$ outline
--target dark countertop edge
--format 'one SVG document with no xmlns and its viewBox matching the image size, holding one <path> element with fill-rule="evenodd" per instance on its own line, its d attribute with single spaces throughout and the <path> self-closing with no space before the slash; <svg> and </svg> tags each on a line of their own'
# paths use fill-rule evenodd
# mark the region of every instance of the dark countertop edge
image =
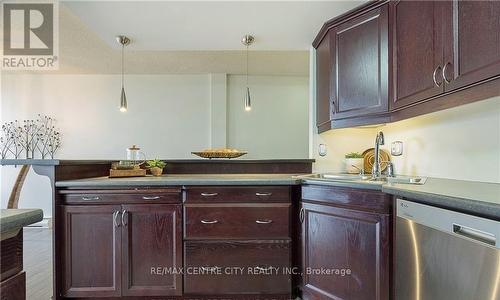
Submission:
<svg viewBox="0 0 500 300">
<path fill-rule="evenodd" d="M 234 186 L 267 185 L 271 186 L 274 185 L 281 186 L 300 185 L 302 181 L 293 179 L 287 180 L 278 179 L 262 180 L 258 179 L 258 180 L 247 179 L 243 180 L 219 180 L 194 180 L 190 182 L 189 180 L 173 180 L 170 182 L 149 182 L 151 183 L 138 182 L 130 184 L 125 184 L 118 182 L 109 183 L 91 182 L 56 182 L 55 185 L 58 188 L 69 188 L 67 189 L 76 188 L 119 188 L 142 187 L 175 186 L 203 186 L 210 185 L 217 186 L 230 185 Z"/>
<path fill-rule="evenodd" d="M 493 203 L 484 201 L 462 198 L 431 193 L 419 192 L 409 190 L 405 190 L 384 185 L 382 188 L 382 192 L 399 197 L 405 198 L 405 200 L 426 204 L 446 209 L 450 209 L 465 213 L 474 214 L 481 217 L 492 218 L 496 220 L 500 220 L 500 205 Z"/>
<path fill-rule="evenodd" d="M 39 222 L 43 220 L 43 211 L 40 209 L 34 209 L 28 212 L 24 212 L 19 215 L 6 217 L 2 217 L 1 226 L 1 233 L 4 233 L 14 229 L 21 228 L 25 226 L 33 224 Z M 22 218 L 22 221 L 19 221 L 19 218 Z"/>
<path fill-rule="evenodd" d="M 210 163 L 214 164 L 218 163 L 229 164 L 244 164 L 267 163 L 314 163 L 316 159 L 162 159 L 167 163 Z M 41 165 L 45 166 L 68 165 L 74 165 L 109 164 L 114 161 L 118 161 L 120 159 L 112 160 L 69 160 L 47 159 L 0 159 L 0 165 Z"/>
</svg>

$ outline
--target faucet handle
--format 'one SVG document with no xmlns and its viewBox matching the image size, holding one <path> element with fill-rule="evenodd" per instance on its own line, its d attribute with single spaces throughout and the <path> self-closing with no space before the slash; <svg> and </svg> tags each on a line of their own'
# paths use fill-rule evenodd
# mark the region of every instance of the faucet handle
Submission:
<svg viewBox="0 0 500 300">
<path fill-rule="evenodd" d="M 360 168 L 354 165 L 350 165 L 359 171 L 359 175 L 364 175 L 364 168 Z"/>
<path fill-rule="evenodd" d="M 379 163 L 386 163 L 387 165 L 386 169 L 386 173 L 387 177 L 395 177 L 394 170 L 394 166 L 393 162 L 389 161 L 382 161 Z"/>
</svg>

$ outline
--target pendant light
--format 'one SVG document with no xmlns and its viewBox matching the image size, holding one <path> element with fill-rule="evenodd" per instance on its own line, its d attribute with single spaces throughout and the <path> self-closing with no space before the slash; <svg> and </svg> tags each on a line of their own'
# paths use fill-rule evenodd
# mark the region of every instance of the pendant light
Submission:
<svg viewBox="0 0 500 300">
<path fill-rule="evenodd" d="M 254 37 L 248 34 L 243 37 L 241 41 L 246 47 L 246 91 L 245 95 L 244 102 L 245 111 L 250 111 L 251 109 L 251 97 L 249 88 L 248 83 L 248 70 L 249 62 L 248 57 L 249 51 L 249 47 L 254 41 Z"/>
<path fill-rule="evenodd" d="M 122 112 L 126 112 L 128 108 L 126 96 L 124 88 L 124 48 L 130 43 L 130 39 L 125 36 L 121 35 L 116 37 L 117 42 L 122 46 L 121 59 L 121 90 L 120 111 Z"/>
</svg>

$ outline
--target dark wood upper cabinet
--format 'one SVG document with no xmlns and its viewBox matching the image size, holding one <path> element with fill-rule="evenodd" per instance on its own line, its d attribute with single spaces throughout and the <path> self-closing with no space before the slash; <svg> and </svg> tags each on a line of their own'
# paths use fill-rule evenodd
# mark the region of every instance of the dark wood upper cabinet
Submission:
<svg viewBox="0 0 500 300">
<path fill-rule="evenodd" d="M 331 123 L 333 111 L 332 112 L 333 107 L 331 93 L 332 67 L 332 57 L 330 49 L 330 38 L 327 36 L 322 40 L 317 48 L 316 55 L 316 123 L 319 132 L 322 132 L 331 129 Z"/>
<path fill-rule="evenodd" d="M 368 2 L 353 10 L 326 22 L 313 42 L 316 52 L 317 109 L 318 131 L 322 132 L 329 129 L 392 122 L 500 95 L 500 1 L 462 1 L 458 0 L 434 1 L 381 0 Z"/>
<path fill-rule="evenodd" d="M 444 88 L 447 92 L 462 87 L 496 76 L 500 75 L 500 1 L 459 1 L 455 0 L 445 2 L 444 17 L 446 21 L 445 28 L 446 45 L 445 50 L 445 59 L 443 64 L 446 68 L 444 73 L 447 83 Z"/>
<path fill-rule="evenodd" d="M 329 33 L 333 72 L 332 77 L 332 101 L 334 105 L 333 120 L 384 112 L 388 112 L 388 6 L 384 5 L 331 29 Z"/>
<path fill-rule="evenodd" d="M 442 77 L 443 63 L 443 54 L 442 15 L 442 3 L 437 1 L 396 1 L 391 3 L 393 43 L 393 97 L 392 108 L 399 108 L 439 94 L 445 90 Z"/>
<path fill-rule="evenodd" d="M 122 296 L 165 296 L 182 294 L 182 275 L 173 273 L 162 273 L 165 268 L 178 269 L 182 268 L 182 217 L 181 205 L 160 204 L 156 205 L 137 205 L 122 205 L 123 220 L 121 224 L 122 228 L 123 253 L 122 268 Z"/>
<path fill-rule="evenodd" d="M 121 296 L 121 230 L 113 220 L 117 212 L 121 209 L 121 205 L 103 205 L 99 206 L 62 206 L 63 250 L 63 297 L 104 297 Z"/>
</svg>

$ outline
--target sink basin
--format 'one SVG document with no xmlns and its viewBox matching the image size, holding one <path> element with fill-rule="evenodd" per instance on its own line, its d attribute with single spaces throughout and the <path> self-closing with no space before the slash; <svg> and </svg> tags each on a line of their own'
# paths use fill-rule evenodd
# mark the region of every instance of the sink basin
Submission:
<svg viewBox="0 0 500 300">
<path fill-rule="evenodd" d="M 345 174 L 337 173 L 339 174 L 331 173 L 323 173 L 321 174 L 312 174 L 308 175 L 298 176 L 299 178 L 307 180 L 308 179 L 313 179 L 327 181 L 370 181 L 372 176 L 368 175 L 349 174 Z"/>
<path fill-rule="evenodd" d="M 392 177 L 383 177 L 374 179 L 369 175 L 346 174 L 338 173 L 323 173 L 319 174 L 312 174 L 308 175 L 298 176 L 299 179 L 308 180 L 330 181 L 345 182 L 360 182 L 360 181 L 368 183 L 396 183 L 407 184 L 422 185 L 426 183 L 427 177 L 400 176 Z"/>
<path fill-rule="evenodd" d="M 325 173 L 327 174 L 320 174 L 324 179 L 341 180 L 370 180 L 371 178 L 372 177 L 368 175 L 364 175 L 344 174 L 331 174 Z"/>
<path fill-rule="evenodd" d="M 427 179 L 426 177 L 422 177 L 402 176 L 398 176 L 396 177 L 388 177 L 387 180 L 388 183 L 393 183 L 410 184 L 421 185 L 425 184 L 425 183 Z"/>
</svg>

